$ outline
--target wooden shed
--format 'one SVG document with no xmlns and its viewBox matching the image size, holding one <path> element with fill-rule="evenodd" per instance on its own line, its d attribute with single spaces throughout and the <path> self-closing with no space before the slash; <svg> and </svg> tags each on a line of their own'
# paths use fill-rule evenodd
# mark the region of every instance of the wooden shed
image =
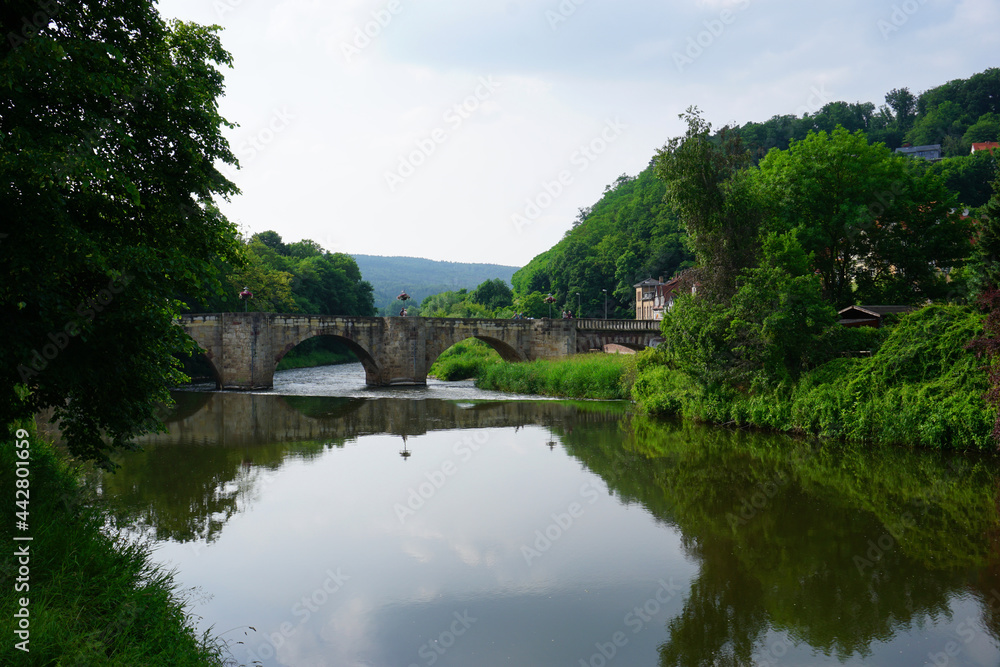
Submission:
<svg viewBox="0 0 1000 667">
<path fill-rule="evenodd" d="M 887 305 L 854 305 L 843 309 L 838 312 L 840 318 L 838 323 L 846 327 L 855 327 L 866 326 L 880 328 L 883 316 L 894 313 L 906 313 L 915 309 L 911 306 Z"/>
</svg>

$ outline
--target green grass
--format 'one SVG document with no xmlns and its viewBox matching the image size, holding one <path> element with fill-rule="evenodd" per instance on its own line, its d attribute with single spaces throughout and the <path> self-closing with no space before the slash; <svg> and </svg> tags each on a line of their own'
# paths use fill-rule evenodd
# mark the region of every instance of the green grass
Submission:
<svg viewBox="0 0 1000 667">
<path fill-rule="evenodd" d="M 982 331 L 982 316 L 971 308 L 958 306 L 930 306 L 905 316 L 889 331 L 875 353 L 869 358 L 836 358 L 803 375 L 797 382 L 755 393 L 699 386 L 683 373 L 641 357 L 632 396 L 641 409 L 651 414 L 677 415 L 700 421 L 805 433 L 851 441 L 956 449 L 996 449 L 997 444 L 990 435 L 996 412 L 983 401 L 987 375 L 973 355 L 963 346 Z"/>
<path fill-rule="evenodd" d="M 8 544 L 30 544 L 29 592 L 15 592 L 13 579 L 18 575 L 9 554 L 2 561 L 0 598 L 4 609 L 5 640 L 0 647 L 0 665 L 99 665 L 107 667 L 225 665 L 228 653 L 223 644 L 206 633 L 199 637 L 172 575 L 152 563 L 148 547 L 109 528 L 109 517 L 93 505 L 76 480 L 77 471 L 65 462 L 55 450 L 32 432 L 30 442 L 29 531 L 17 534 L 31 536 L 33 541 L 16 543 L 8 538 Z M 13 612 L 20 596 L 29 598 L 30 654 L 15 649 Z M 14 446 L 7 444 L 1 449 L 3 489 L 14 490 Z M 2 520 L 8 535 L 14 533 L 13 492 Z M 6 442 L 15 441 L 12 428 Z"/>
<path fill-rule="evenodd" d="M 276 370 L 284 370 L 356 362 L 357 358 L 353 354 L 334 352 L 328 350 L 320 349 L 298 354 L 293 348 L 278 364 Z"/>
<path fill-rule="evenodd" d="M 485 389 L 516 393 L 598 399 L 629 399 L 634 366 L 634 357 L 626 355 L 592 353 L 577 355 L 557 360 L 539 360 L 531 362 L 501 363 L 487 366 L 477 379 L 476 386 Z"/>
<path fill-rule="evenodd" d="M 453 381 L 479 377 L 487 367 L 502 363 L 499 354 L 483 342 L 476 339 L 467 339 L 452 346 L 439 356 L 429 370 L 429 375 L 445 381 Z"/>
</svg>

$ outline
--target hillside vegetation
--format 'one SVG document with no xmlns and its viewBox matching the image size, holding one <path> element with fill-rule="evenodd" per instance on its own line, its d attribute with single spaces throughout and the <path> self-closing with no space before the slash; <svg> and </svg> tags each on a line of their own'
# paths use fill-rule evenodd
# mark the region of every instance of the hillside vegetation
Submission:
<svg viewBox="0 0 1000 667">
<path fill-rule="evenodd" d="M 411 315 L 419 314 L 419 309 L 414 309 L 428 296 L 447 291 L 471 290 L 486 280 L 500 280 L 508 285 L 517 267 L 492 264 L 449 262 L 410 257 L 392 257 L 356 254 L 353 257 L 366 281 L 372 285 L 375 304 L 380 315 L 388 316 L 397 315 L 401 307 L 397 297 L 403 290 L 413 299 L 407 303 Z"/>
<path fill-rule="evenodd" d="M 481 387 L 592 397 L 595 383 L 606 396 L 624 386 L 643 411 L 713 422 L 868 441 L 960 448 L 996 448 L 1000 381 L 1000 201 L 997 159 L 986 150 L 969 155 L 970 143 L 1000 140 L 1000 68 L 912 95 L 907 88 L 889 91 L 883 104 L 831 102 L 812 115 L 784 116 L 714 131 L 694 107 L 682 116 L 689 126 L 685 135 L 671 139 L 637 177 L 620 176 L 594 206 L 582 209 L 563 239 L 513 275 L 509 310 L 545 317 L 544 295 L 551 295 L 554 313 L 583 306 L 578 316 L 602 316 L 607 289 L 610 317 L 633 317 L 634 283 L 650 277 L 683 277 L 675 306 L 663 315 L 663 345 L 640 354 L 633 369 L 616 361 L 604 369 L 588 369 L 589 381 L 559 384 L 560 378 L 579 375 L 571 365 L 541 362 L 513 365 L 493 360 L 463 365 Z M 912 305 L 913 313 L 886 319 L 881 329 L 847 329 L 837 323 L 837 311 L 851 304 Z M 902 143 L 941 144 L 945 158 L 934 163 L 893 152 Z M 472 295 L 452 293 L 427 299 L 447 306 L 441 312 L 460 315 Z M 449 363 L 462 366 L 459 353 Z"/>
<path fill-rule="evenodd" d="M 923 162 L 914 166 L 940 178 L 946 188 L 956 195 L 953 206 L 975 210 L 988 202 L 998 158 L 985 151 L 970 154 L 971 142 L 1000 141 L 1000 68 L 992 68 L 967 79 L 958 79 L 915 95 L 907 87 L 887 92 L 884 103 L 831 101 L 812 114 L 776 116 L 768 120 L 729 127 L 708 137 L 710 144 L 720 145 L 726 136 L 740 139 L 748 165 L 760 163 L 771 149 L 786 151 L 792 142 L 805 140 L 810 132 L 831 134 L 839 126 L 851 133 L 860 131 L 868 144 L 884 143 L 889 152 L 907 142 L 914 144 L 942 144 L 945 159 L 933 164 Z M 687 239 L 688 227 L 665 197 L 667 184 L 655 176 L 653 161 L 635 177 L 623 175 L 607 187 L 601 200 L 582 210 L 562 240 L 537 256 L 513 275 L 514 299 L 524 299 L 533 293 L 554 295 L 556 312 L 566 309 L 576 310 L 578 291 L 584 316 L 603 316 L 603 289 L 608 289 L 610 317 L 630 317 L 634 307 L 634 284 L 647 278 L 671 277 L 678 271 L 694 265 L 694 253 Z M 885 190 L 873 191 L 866 205 L 895 197 L 890 182 Z"/>
</svg>

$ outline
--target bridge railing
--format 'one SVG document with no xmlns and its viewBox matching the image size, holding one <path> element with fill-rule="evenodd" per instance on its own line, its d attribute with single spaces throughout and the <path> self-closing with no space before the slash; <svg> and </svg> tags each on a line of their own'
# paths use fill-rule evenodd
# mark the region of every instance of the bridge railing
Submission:
<svg viewBox="0 0 1000 667">
<path fill-rule="evenodd" d="M 583 318 L 575 320 L 577 324 L 577 329 L 596 330 L 623 331 L 642 331 L 659 330 L 660 325 L 660 321 L 656 320 L 610 320 L 591 318 Z"/>
</svg>

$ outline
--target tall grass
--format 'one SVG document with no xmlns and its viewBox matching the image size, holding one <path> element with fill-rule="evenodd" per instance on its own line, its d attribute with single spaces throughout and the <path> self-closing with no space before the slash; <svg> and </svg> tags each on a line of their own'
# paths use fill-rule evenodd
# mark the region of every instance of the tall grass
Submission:
<svg viewBox="0 0 1000 667">
<path fill-rule="evenodd" d="M 30 544 L 29 592 L 14 592 L 12 557 L 3 560 L 1 601 L 4 609 L 5 640 L 0 646 L 0 664 L 128 666 L 145 665 L 181 666 L 226 665 L 228 652 L 223 644 L 206 633 L 198 637 L 172 574 L 152 563 L 148 547 L 113 530 L 106 515 L 92 504 L 76 480 L 76 471 L 60 458 L 54 448 L 31 431 L 29 531 L 17 533 L 31 536 L 33 541 L 8 544 Z M 30 654 L 14 648 L 12 613 L 19 597 L 29 598 Z M 8 445 L 0 449 L 0 474 L 3 489 L 14 489 L 14 448 Z M 14 509 L 3 513 L 2 522 L 8 535 L 14 533 Z M 13 429 L 9 430 L 7 442 L 14 441 Z"/>
<path fill-rule="evenodd" d="M 630 355 L 604 354 L 581 354 L 557 360 L 541 360 L 517 363 L 503 363 L 487 366 L 477 380 L 476 386 L 485 389 L 517 393 L 597 399 L 629 399 L 635 358 Z"/>
</svg>

